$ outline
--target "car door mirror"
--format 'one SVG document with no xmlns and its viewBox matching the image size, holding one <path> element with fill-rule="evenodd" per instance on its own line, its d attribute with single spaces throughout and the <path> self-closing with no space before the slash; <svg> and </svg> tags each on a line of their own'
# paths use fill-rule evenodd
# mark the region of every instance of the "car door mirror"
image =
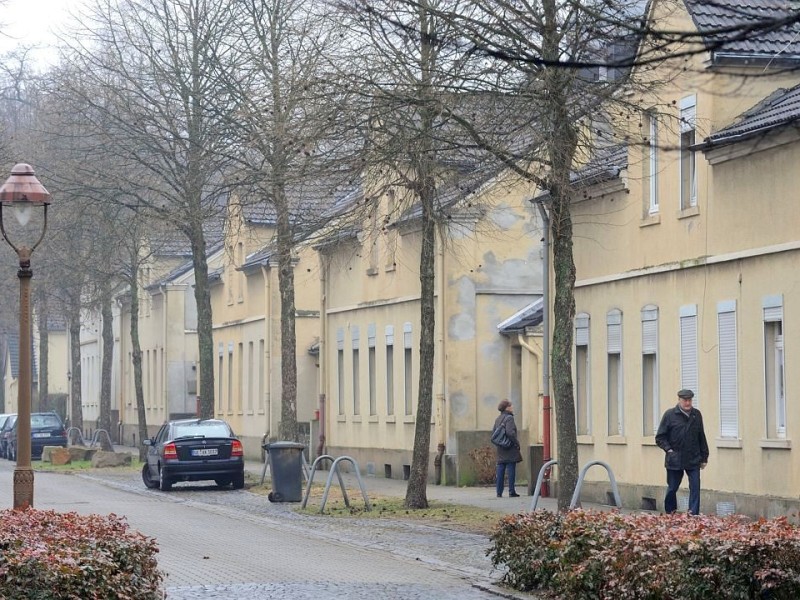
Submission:
<svg viewBox="0 0 800 600">
<path fill-rule="evenodd" d="M 143 442 L 142 442 L 144 446 L 152 446 L 153 444 L 153 439 L 151 438 L 149 439 L 144 439 Z"/>
</svg>

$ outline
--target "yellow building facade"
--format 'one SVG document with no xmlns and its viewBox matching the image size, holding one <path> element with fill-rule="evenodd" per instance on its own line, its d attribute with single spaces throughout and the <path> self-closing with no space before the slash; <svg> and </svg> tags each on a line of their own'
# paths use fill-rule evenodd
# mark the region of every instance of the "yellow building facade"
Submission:
<svg viewBox="0 0 800 600">
<path fill-rule="evenodd" d="M 605 167 L 616 174 L 588 189 L 573 205 L 577 278 L 574 375 L 580 464 L 599 459 L 611 465 L 628 507 L 662 508 L 666 481 L 663 452 L 655 445 L 654 434 L 662 413 L 676 404 L 677 389 L 690 388 L 695 392 L 694 404 L 702 412 L 710 448 L 709 466 L 702 472 L 702 512 L 736 512 L 767 516 L 786 514 L 799 507 L 800 462 L 793 459 L 792 439 L 800 430 L 800 414 L 794 401 L 797 324 L 792 316 L 800 305 L 795 265 L 800 255 L 800 217 L 796 212 L 800 139 L 793 124 L 800 116 L 794 109 L 798 76 L 781 56 L 770 55 L 768 34 L 726 51 L 725 47 L 664 64 L 656 75 L 668 82 L 643 97 L 623 153 L 606 159 Z M 712 23 L 720 15 L 679 12 L 668 16 L 656 14 L 666 28 L 682 31 Z M 603 471 L 589 472 L 585 497 L 605 501 L 611 488 Z"/>
</svg>

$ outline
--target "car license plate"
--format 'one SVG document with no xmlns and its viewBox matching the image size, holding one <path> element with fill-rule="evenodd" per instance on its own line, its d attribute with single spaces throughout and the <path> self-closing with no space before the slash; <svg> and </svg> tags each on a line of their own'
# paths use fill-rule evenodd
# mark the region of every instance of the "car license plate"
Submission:
<svg viewBox="0 0 800 600">
<path fill-rule="evenodd" d="M 214 456 L 218 455 L 218 449 L 214 448 L 205 448 L 201 449 L 193 449 L 191 452 L 192 456 Z"/>
<path fill-rule="evenodd" d="M 48 432 L 45 432 L 41 433 L 33 433 L 32 437 L 35 438 L 43 438 L 50 437 L 50 433 Z"/>
</svg>

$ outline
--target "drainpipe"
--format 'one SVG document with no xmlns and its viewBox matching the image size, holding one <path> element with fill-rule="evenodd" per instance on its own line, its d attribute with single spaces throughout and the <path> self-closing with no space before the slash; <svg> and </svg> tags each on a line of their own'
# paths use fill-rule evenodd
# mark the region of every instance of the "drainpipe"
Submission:
<svg viewBox="0 0 800 600">
<path fill-rule="evenodd" d="M 436 397 L 436 411 L 437 451 L 434 461 L 434 477 L 437 485 L 443 485 L 443 458 L 446 448 L 446 384 L 445 363 L 446 359 L 445 344 L 445 325 L 444 321 L 445 299 L 444 264 L 444 248 L 443 239 L 440 234 L 438 249 L 438 263 L 435 276 L 439 287 L 436 312 L 439 322 L 437 339 L 440 387 Z"/>
<path fill-rule="evenodd" d="M 325 432 L 326 414 L 326 392 L 327 388 L 326 365 L 327 355 L 325 344 L 328 320 L 327 319 L 327 283 L 328 279 L 327 275 L 328 265 L 325 257 L 323 253 L 319 253 L 319 257 L 321 265 L 320 274 L 321 279 L 320 284 L 321 291 L 320 308 L 320 325 L 319 352 L 318 356 L 319 360 L 319 408 L 318 417 L 319 431 L 316 452 L 317 457 L 322 456 L 324 453 L 326 438 Z"/>
<path fill-rule="evenodd" d="M 550 220 L 547 211 L 542 202 L 534 200 L 542 219 L 544 228 L 543 249 L 543 316 L 542 320 L 543 334 L 542 388 L 543 394 L 542 404 L 543 416 L 543 460 L 545 464 L 551 460 L 551 416 L 550 381 L 550 277 Z M 550 469 L 548 468 L 544 475 L 541 491 L 541 497 L 549 497 L 549 485 Z"/>
<path fill-rule="evenodd" d="M 268 442 L 272 429 L 272 413 L 271 400 L 272 378 L 271 350 L 272 340 L 272 306 L 271 295 L 272 291 L 270 283 L 270 270 L 267 265 L 261 265 L 261 269 L 264 280 L 265 322 L 265 338 L 264 351 L 265 355 L 261 357 L 264 368 L 265 376 L 265 388 L 264 392 L 265 396 L 266 423 L 267 429 L 264 435 L 264 440 Z"/>
<path fill-rule="evenodd" d="M 168 402 L 168 397 L 166 380 L 168 379 L 166 366 L 167 356 L 167 345 L 168 335 L 167 326 L 169 321 L 167 316 L 168 308 L 167 284 L 164 283 L 160 286 L 163 298 L 162 301 L 162 357 L 158 357 L 157 362 L 159 369 L 163 375 L 161 378 L 161 401 L 164 408 L 165 419 L 170 419 L 170 408 Z"/>
</svg>

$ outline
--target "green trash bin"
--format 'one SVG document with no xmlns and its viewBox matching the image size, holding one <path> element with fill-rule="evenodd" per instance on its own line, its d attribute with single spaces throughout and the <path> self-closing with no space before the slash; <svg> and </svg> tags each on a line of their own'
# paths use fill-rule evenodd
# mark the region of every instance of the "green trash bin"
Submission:
<svg viewBox="0 0 800 600">
<path fill-rule="evenodd" d="M 300 502 L 302 498 L 302 462 L 305 446 L 299 443 L 286 441 L 279 441 L 266 444 L 262 446 L 269 455 L 272 484 L 273 488 L 268 497 L 271 502 Z"/>
</svg>

